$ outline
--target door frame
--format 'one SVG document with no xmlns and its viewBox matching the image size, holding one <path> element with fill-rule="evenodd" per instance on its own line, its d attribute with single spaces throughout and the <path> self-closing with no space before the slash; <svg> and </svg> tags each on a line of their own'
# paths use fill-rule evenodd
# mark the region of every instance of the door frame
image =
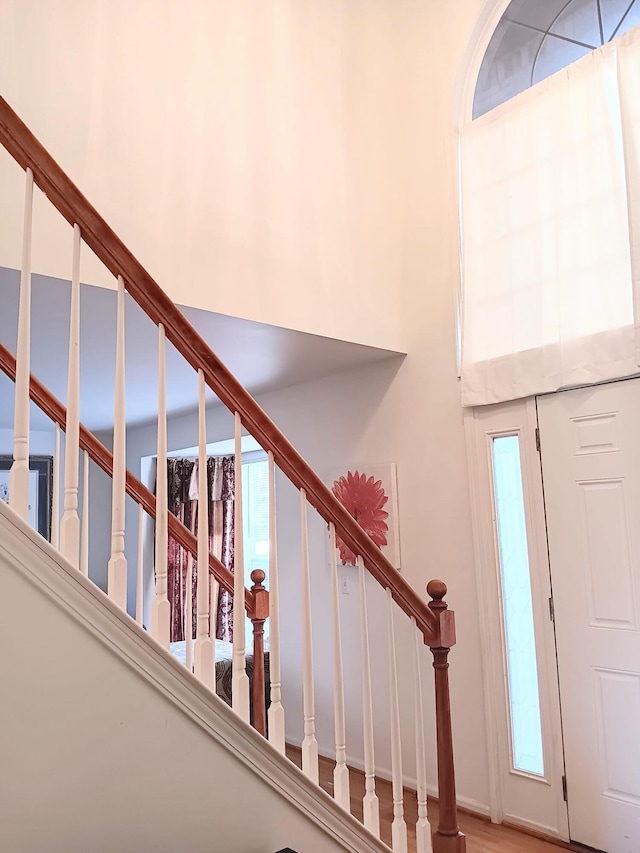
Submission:
<svg viewBox="0 0 640 853">
<path fill-rule="evenodd" d="M 508 821 L 565 841 L 569 840 L 568 812 L 562 793 L 564 763 L 557 664 L 554 627 L 550 614 L 551 587 L 540 460 L 536 439 L 538 423 L 535 397 L 463 411 L 466 441 L 479 616 L 490 792 L 490 814 L 493 822 Z M 508 701 L 499 560 L 497 549 L 491 463 L 488 447 L 492 436 L 519 434 L 533 606 L 546 784 L 555 786 L 556 827 L 549 827 L 510 812 L 505 802 L 511 775 L 523 775 L 511 768 Z M 487 430 L 481 422 L 492 415 L 498 419 L 499 424 Z"/>
</svg>

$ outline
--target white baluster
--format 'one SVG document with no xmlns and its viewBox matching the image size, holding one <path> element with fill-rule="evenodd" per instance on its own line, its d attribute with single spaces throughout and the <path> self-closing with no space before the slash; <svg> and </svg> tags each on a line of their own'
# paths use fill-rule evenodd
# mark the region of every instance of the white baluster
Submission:
<svg viewBox="0 0 640 853">
<path fill-rule="evenodd" d="M 393 619 L 393 600 L 391 591 L 388 587 L 386 591 L 388 604 L 387 615 L 388 629 L 389 679 L 390 701 L 390 725 L 392 768 L 393 820 L 392 825 L 392 848 L 395 853 L 407 853 L 407 829 L 404 817 L 403 786 L 400 721 L 398 694 L 397 671 L 394 624 Z"/>
<path fill-rule="evenodd" d="M 270 629 L 269 650 L 270 688 L 270 706 L 268 712 L 268 738 L 276 749 L 285 755 L 285 725 L 284 708 L 282 702 L 281 677 L 278 570 L 275 492 L 275 465 L 273 453 L 269 450 L 268 455 L 269 481 L 269 608 Z"/>
<path fill-rule="evenodd" d="M 217 618 L 219 594 L 219 583 L 215 578 L 211 578 L 210 589 L 210 611 L 211 616 L 210 623 L 210 632 L 212 643 L 212 671 L 211 678 L 213 691 L 216 692 L 216 648 L 215 644 L 217 627 Z"/>
<path fill-rule="evenodd" d="M 349 771 L 346 762 L 346 737 L 343 670 L 339 598 L 339 584 L 337 568 L 337 558 L 335 525 L 330 522 L 329 531 L 330 564 L 332 587 L 333 648 L 334 690 L 334 719 L 336 762 L 333 775 L 334 783 L 334 798 L 346 811 L 350 812 L 350 790 Z"/>
<path fill-rule="evenodd" d="M 187 556 L 187 562 L 186 585 L 184 601 L 185 609 L 185 617 L 184 621 L 185 627 L 185 660 L 187 669 L 191 672 L 193 671 L 193 614 L 192 610 L 193 568 L 193 556 L 190 551 Z"/>
<path fill-rule="evenodd" d="M 308 536 L 307 499 L 305 490 L 300 490 L 301 530 L 302 597 L 303 687 L 304 738 L 302 745 L 302 770 L 315 784 L 319 783 L 318 746 L 315 734 L 315 714 L 312 637 L 312 621 L 310 575 Z"/>
<path fill-rule="evenodd" d="M 9 476 L 9 505 L 27 522 L 29 514 L 29 455 L 30 399 L 29 392 L 30 370 L 31 285 L 31 256 L 33 193 L 33 172 L 27 167 L 26 174 L 21 276 L 20 282 L 15 389 L 14 424 L 13 461 Z"/>
<path fill-rule="evenodd" d="M 54 436 L 54 451 L 52 477 L 52 515 L 51 542 L 54 548 L 59 550 L 60 538 L 60 425 L 56 423 Z"/>
<path fill-rule="evenodd" d="M 249 703 L 250 686 L 246 670 L 245 643 L 244 571 L 243 532 L 242 487 L 241 418 L 236 411 L 235 418 L 235 482 L 234 505 L 234 540 L 235 546 L 234 555 L 233 638 L 232 697 L 232 707 L 240 717 L 248 723 L 250 718 Z"/>
<path fill-rule="evenodd" d="M 411 620 L 414 632 L 414 664 L 415 668 L 414 681 L 414 696 L 416 739 L 417 806 L 418 814 L 416 828 L 416 853 L 432 853 L 432 847 L 431 830 L 427 815 L 427 791 L 423 701 L 420 659 L 420 652 L 423 645 L 423 634 L 417 630 L 416 619 L 412 616 Z"/>
<path fill-rule="evenodd" d="M 87 578 L 89 573 L 88 569 L 89 545 L 89 455 L 86 449 L 83 453 L 83 495 L 80 545 L 80 570 Z"/>
<path fill-rule="evenodd" d="M 197 581 L 197 610 L 195 660 L 194 674 L 207 686 L 213 690 L 213 646 L 209 615 L 210 598 L 209 559 L 209 499 L 207 477 L 205 383 L 203 370 L 198 370 L 199 390 L 198 414 L 199 420 L 198 489 L 197 515 L 198 520 Z M 211 624 L 215 634 L 215 623 Z"/>
<path fill-rule="evenodd" d="M 164 648 L 169 649 L 170 637 L 170 604 L 168 598 L 168 494 L 167 471 L 167 435 L 166 412 L 166 380 L 165 329 L 161 323 L 158 328 L 159 332 L 158 383 L 158 425 L 157 448 L 155 548 L 155 591 L 152 609 L 152 635 Z"/>
<path fill-rule="evenodd" d="M 363 698 L 363 723 L 364 745 L 365 781 L 365 794 L 363 800 L 363 820 L 365 827 L 378 838 L 380 834 L 379 807 L 379 801 L 375 791 L 375 769 L 373 715 L 368 624 L 368 619 L 364 563 L 362 557 L 357 557 L 359 576 L 361 616 L 361 659 Z"/>
<path fill-rule="evenodd" d="M 142 505 L 138 504 L 138 534 L 137 557 L 136 599 L 136 620 L 139 625 L 143 626 L 144 600 L 144 511 Z"/>
<path fill-rule="evenodd" d="M 73 235 L 73 248 L 69 342 L 65 440 L 64 493 L 64 503 L 60 531 L 60 551 L 67 560 L 79 569 L 80 539 L 80 521 L 78 513 L 79 458 L 80 354 L 80 252 L 81 238 L 79 226 L 74 224 Z"/>
<path fill-rule="evenodd" d="M 123 276 L 118 276 L 116 339 L 116 357 L 114 411 L 112 498 L 111 537 L 111 553 L 108 565 L 108 596 L 125 611 L 127 603 L 127 562 L 125 554 L 126 452 L 125 392 L 125 299 Z"/>
</svg>

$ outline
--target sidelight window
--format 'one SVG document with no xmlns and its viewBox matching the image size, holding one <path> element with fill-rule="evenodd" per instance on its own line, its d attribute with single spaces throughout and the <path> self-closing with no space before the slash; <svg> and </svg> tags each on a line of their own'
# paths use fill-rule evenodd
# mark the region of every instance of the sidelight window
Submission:
<svg viewBox="0 0 640 853">
<path fill-rule="evenodd" d="M 493 436 L 492 443 L 492 458 L 496 528 L 501 587 L 503 624 L 506 657 L 512 762 L 513 769 L 542 776 L 544 771 L 541 719 L 531 583 L 519 439 L 519 435 Z"/>
</svg>

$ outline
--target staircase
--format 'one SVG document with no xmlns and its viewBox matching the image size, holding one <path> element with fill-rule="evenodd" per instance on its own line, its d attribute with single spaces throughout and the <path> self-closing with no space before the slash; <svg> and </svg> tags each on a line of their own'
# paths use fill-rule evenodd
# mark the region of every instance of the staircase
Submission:
<svg viewBox="0 0 640 853">
<path fill-rule="evenodd" d="M 392 850 L 405 853 L 414 837 L 418 853 L 465 851 L 457 820 L 448 682 L 448 654 L 455 641 L 454 618 L 445 601 L 446 584 L 431 580 L 426 604 L 213 352 L 1 97 L 0 142 L 25 172 L 24 228 L 16 354 L 0 344 L 0 369 L 15 382 L 14 447 L 9 482 L 9 507 L 0 506 L 1 564 L 10 599 L 28 602 L 34 629 L 23 642 L 24 608 L 3 626 L 6 646 L 17 644 L 11 672 L 24 714 L 42 732 L 42 679 L 60 709 L 66 700 L 71 710 L 60 727 L 33 745 L 49 769 L 61 760 L 60 784 L 53 795 L 51 779 L 23 777 L 31 755 L 14 731 L 11 769 L 40 799 L 40 831 L 28 825 L 28 813 L 16 805 L 2 822 L 15 850 L 242 849 L 269 852 L 290 842 L 300 850 L 383 850 L 375 776 L 390 776 L 393 784 Z M 126 468 L 125 364 L 124 353 L 125 291 L 158 328 L 157 471 L 167 470 L 166 343 L 172 344 L 197 377 L 198 395 L 192 405 L 198 428 L 198 470 L 206 471 L 207 416 L 206 393 L 211 391 L 232 416 L 235 454 L 235 563 L 243 566 L 242 438 L 250 435 L 267 454 L 269 470 L 269 590 L 263 586 L 263 572 L 253 572 L 251 588 L 245 590 L 242 572 L 233 573 L 208 549 L 208 515 L 193 533 L 168 511 L 166 476 L 158 476 L 155 495 Z M 63 406 L 30 372 L 31 243 L 34 188 L 39 188 L 70 225 L 73 251 L 67 395 Z M 80 254 L 86 245 L 118 281 L 113 454 L 79 422 Z M 30 400 L 55 424 L 57 449 L 54 455 L 51 544 L 29 529 Z M 186 550 L 197 588 L 196 638 L 183 668 L 170 654 L 167 550 L 169 534 Z M 106 595 L 89 580 L 89 465 L 95 464 L 112 479 L 112 519 L 104 519 L 112 542 Z M 332 647 L 333 799 L 319 787 L 314 642 Z M 209 625 L 221 588 L 232 594 L 234 619 L 231 710 L 214 695 L 215 642 Z M 433 739 L 425 729 L 424 669 L 430 649 L 434 671 L 439 824 L 432 832 L 427 819 L 428 755 Z M 359 636 L 343 639 L 339 594 L 338 544 L 353 553 L 359 600 Z M 276 482 L 296 491 L 300 516 L 298 553 L 278 553 Z M 362 826 L 351 814 L 350 769 L 352 750 L 347 740 L 347 719 L 359 713 L 365 786 Z M 278 570 L 284 560 L 300 565 L 300 638 L 282 636 L 280 604 L 291 599 Z M 97 732 L 104 732 L 113 760 L 99 762 L 104 775 L 94 782 L 109 793 L 108 821 L 89 804 L 82 778 L 92 776 L 91 754 Z M 290 726 L 283 695 L 289 677 L 302 691 L 302 773 L 284 755 L 297 725 Z M 154 528 L 154 584 L 150 603 L 143 600 L 144 530 L 148 523 Z M 380 741 L 375 712 L 382 701 L 388 709 L 390 768 L 375 763 Z M 178 822 L 167 820 L 169 775 L 181 762 L 194 773 L 179 771 Z M 386 636 L 386 690 L 373 694 L 381 661 L 372 655 L 372 638 Z M 331 602 L 332 624 L 313 624 L 313 597 L 320 588 Z M 344 672 L 357 659 L 361 698 L 358 708 L 351 707 Z M 300 672 L 282 671 L 281 646 L 300 643 Z M 403 805 L 406 786 L 414 788 L 419 820 L 408 832 Z M 225 814 L 240 817 L 246 805 L 242 843 L 224 835 Z M 253 625 L 254 678 L 250 686 L 246 665 L 245 612 Z M 265 621 L 269 621 L 269 711 L 264 711 L 265 673 L 262 640 Z M 135 620 L 127 615 L 127 583 L 130 572 L 136 575 Z M 321 538 L 326 542 L 328 571 L 316 571 L 315 544 Z M 137 506 L 138 530 L 124 530 L 127 500 Z M 126 559 L 124 535 L 138 538 L 137 566 Z M 140 805 L 140 821 L 120 820 L 129 797 Z M 137 715 L 118 707 L 117 696 L 128 696 L 147 711 Z M 206 478 L 198 476 L 198 507 L 208 508 Z M 81 805 L 77 827 L 62 819 L 72 803 Z M 66 636 L 67 655 L 56 654 L 57 636 Z M 150 630 L 142 626 L 145 604 L 150 604 Z M 411 696 L 399 684 L 408 668 Z M 158 831 L 152 847 L 147 847 L 149 825 Z M 376 625 L 370 625 L 369 612 L 375 599 Z M 413 708 L 413 723 L 407 726 L 407 707 Z M 163 725 L 178 734 L 163 738 Z"/>
</svg>

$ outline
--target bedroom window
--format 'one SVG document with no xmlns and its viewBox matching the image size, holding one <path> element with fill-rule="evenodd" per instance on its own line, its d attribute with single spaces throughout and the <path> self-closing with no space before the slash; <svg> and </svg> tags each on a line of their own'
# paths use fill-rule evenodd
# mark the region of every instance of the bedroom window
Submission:
<svg viewBox="0 0 640 853">
<path fill-rule="evenodd" d="M 252 587 L 251 573 L 255 568 L 265 572 L 264 586 L 269 589 L 269 476 L 267 455 L 253 438 L 244 436 L 242 442 L 243 565 L 241 569 L 245 587 Z M 234 478 L 233 439 L 207 444 L 208 472 L 210 499 L 210 548 L 226 566 L 233 562 L 234 550 Z M 169 510 L 195 533 L 197 526 L 197 446 L 169 452 L 168 456 Z M 184 641 L 187 614 L 186 576 L 188 560 L 186 552 L 169 535 L 168 592 L 171 608 L 171 642 Z M 228 642 L 232 640 L 232 598 L 221 589 L 216 620 L 216 638 Z M 150 455 L 142 460 L 143 477 L 154 489 L 156 458 Z M 194 589 L 192 597 L 192 623 L 194 635 L 197 618 L 197 597 Z M 244 626 L 247 643 L 252 639 L 252 623 L 247 619 Z M 153 531 L 150 529 L 149 554 L 153 553 Z M 269 619 L 265 623 L 265 638 L 268 639 Z M 153 573 L 152 560 L 148 569 L 149 578 Z"/>
<path fill-rule="evenodd" d="M 269 501 L 268 462 L 266 458 L 257 460 L 243 461 L 242 468 L 244 567 L 245 587 L 251 587 L 251 572 L 256 569 L 264 570 L 266 577 L 264 584 L 268 588 L 269 562 Z"/>
<path fill-rule="evenodd" d="M 242 462 L 243 543 L 244 549 L 244 581 L 247 588 L 252 587 L 251 574 L 257 568 L 265 572 L 264 586 L 269 589 L 269 482 L 268 461 L 263 454 L 248 454 L 247 460 Z M 248 642 L 252 636 L 252 625 L 247 616 L 245 632 Z M 265 642 L 269 636 L 269 619 L 264 624 Z"/>
</svg>

